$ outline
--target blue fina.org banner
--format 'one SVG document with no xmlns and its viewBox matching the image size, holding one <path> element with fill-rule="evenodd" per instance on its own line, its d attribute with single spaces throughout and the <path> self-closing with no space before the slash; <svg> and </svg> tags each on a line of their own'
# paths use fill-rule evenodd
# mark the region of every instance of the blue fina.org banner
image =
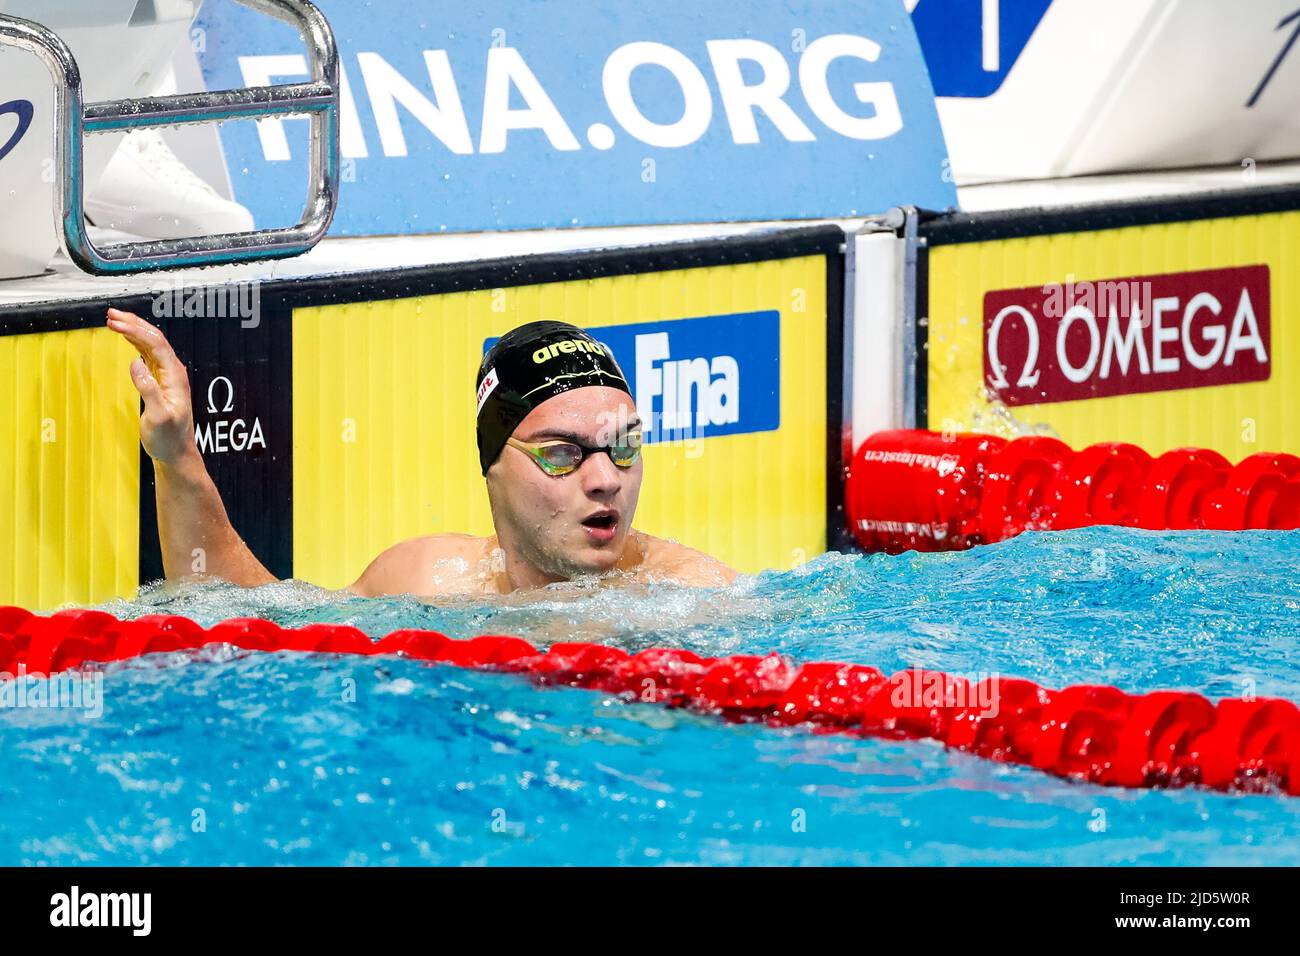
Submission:
<svg viewBox="0 0 1300 956">
<path fill-rule="evenodd" d="M 407 0 L 316 0 L 334 28 L 343 67 L 341 201 L 332 232 L 343 235 L 854 216 L 878 213 L 903 202 L 936 209 L 956 204 L 929 78 L 911 21 L 901 0 L 785 0 L 702 5 L 698 0 L 476 0 L 472 3 L 412 3 Z M 206 0 L 194 36 L 208 89 L 300 81 L 306 78 L 305 53 L 292 28 L 227 0 Z M 223 124 L 222 138 L 237 200 L 250 208 L 260 228 L 297 222 L 306 192 L 306 121 L 295 119 Z"/>
<path fill-rule="evenodd" d="M 589 328 L 585 330 L 611 350 L 624 373 L 642 421 L 644 442 L 651 443 L 776 430 L 780 427 L 780 314 L 776 309 Z M 484 353 L 498 340 L 494 337 L 484 340 Z"/>
</svg>

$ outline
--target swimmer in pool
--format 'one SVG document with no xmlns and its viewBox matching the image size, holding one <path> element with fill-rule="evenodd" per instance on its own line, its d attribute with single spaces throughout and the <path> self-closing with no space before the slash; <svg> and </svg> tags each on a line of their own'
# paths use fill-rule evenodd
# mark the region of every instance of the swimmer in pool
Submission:
<svg viewBox="0 0 1300 956">
<path fill-rule="evenodd" d="M 478 371 L 478 449 L 496 535 L 436 534 L 405 540 L 380 553 L 347 590 L 358 595 L 412 594 L 423 597 L 456 594 L 503 594 L 591 576 L 614 582 L 665 580 L 700 586 L 722 586 L 734 580 L 736 571 L 697 550 L 635 530 L 632 525 L 643 475 L 640 424 L 625 377 L 608 349 L 579 328 L 558 321 L 531 322 L 506 334 L 486 353 Z M 125 337 L 141 354 L 130 365 L 130 375 L 145 404 L 140 421 L 141 443 L 154 462 L 159 535 L 167 579 L 187 576 L 195 548 L 204 548 L 207 574 L 247 587 L 277 581 L 253 554 L 233 528 L 196 445 L 187 370 L 160 330 L 135 314 L 109 308 L 107 326 Z"/>
</svg>

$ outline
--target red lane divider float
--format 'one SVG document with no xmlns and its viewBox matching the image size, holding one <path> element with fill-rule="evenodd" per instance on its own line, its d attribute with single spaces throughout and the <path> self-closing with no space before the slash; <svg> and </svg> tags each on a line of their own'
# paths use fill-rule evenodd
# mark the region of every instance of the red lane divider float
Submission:
<svg viewBox="0 0 1300 956">
<path fill-rule="evenodd" d="M 288 651 L 398 656 L 465 667 L 520 673 L 542 684 L 587 688 L 741 721 L 807 726 L 810 730 L 904 739 L 931 739 L 984 758 L 1027 765 L 1059 776 L 1115 786 L 1156 787 L 1198 784 L 1227 791 L 1300 793 L 1300 708 L 1282 699 L 1223 700 L 1215 704 L 1195 693 L 1165 691 L 1132 696 L 1113 687 L 1082 685 L 1052 691 L 1026 680 L 989 678 L 976 684 L 938 671 L 907 670 L 891 677 L 870 666 L 830 663 L 795 665 L 779 655 L 703 658 L 687 650 L 651 649 L 632 655 L 617 648 L 587 643 L 554 643 L 544 652 L 518 637 L 488 635 L 460 641 L 422 630 L 398 630 L 375 642 L 355 627 L 320 623 L 290 630 L 260 619 L 232 619 L 206 629 L 183 617 L 156 614 L 125 622 L 96 610 L 66 610 L 43 618 L 19 608 L 0 606 L 0 672 L 45 676 L 92 662 L 107 662 L 222 643 L 253 651 Z"/>
<path fill-rule="evenodd" d="M 1009 440 L 982 434 L 944 434 L 921 430 L 880 431 L 864 441 L 852 460 L 846 486 L 846 510 L 851 529 L 863 549 L 884 552 L 957 550 L 1003 540 L 1030 529 L 1057 530 L 1104 524 L 1152 529 L 1300 529 L 1300 456 L 1260 452 L 1234 465 L 1214 450 L 1179 447 L 1155 458 L 1134 445 L 1116 442 L 1096 444 L 1077 452 L 1053 437 L 1029 436 Z"/>
</svg>

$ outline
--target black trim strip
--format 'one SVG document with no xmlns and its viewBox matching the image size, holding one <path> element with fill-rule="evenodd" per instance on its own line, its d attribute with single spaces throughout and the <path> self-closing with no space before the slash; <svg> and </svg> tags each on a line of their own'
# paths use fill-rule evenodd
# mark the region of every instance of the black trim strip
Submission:
<svg viewBox="0 0 1300 956">
<path fill-rule="evenodd" d="M 909 206 L 900 209 L 903 218 L 897 234 L 902 241 L 903 260 L 902 267 L 902 308 L 900 344 L 904 369 L 903 379 L 897 384 L 901 390 L 902 421 L 897 424 L 905 428 L 921 427 L 917 417 L 918 399 L 924 354 L 919 326 L 924 313 L 921 309 L 924 292 L 918 282 L 919 265 L 925 244 L 918 234 L 921 211 L 914 207 Z"/>
<path fill-rule="evenodd" d="M 820 254 L 838 257 L 845 235 L 840 227 L 830 224 L 700 240 L 689 240 L 627 249 L 583 250 L 332 275 L 321 277 L 225 281 L 217 285 L 239 285 L 257 281 L 264 307 L 272 309 L 397 299 L 444 293 L 599 278 L 611 276 L 733 264 Z M 147 314 L 154 297 L 147 292 L 101 298 L 0 306 L 0 335 L 67 330 L 101 325 L 109 305 Z M 200 281 L 193 288 L 207 287 Z"/>
<path fill-rule="evenodd" d="M 1276 213 L 1300 210 L 1300 184 L 1265 188 L 1248 188 L 1120 202 L 1106 202 L 1046 208 L 1042 207 L 979 213 L 925 213 L 920 226 L 920 234 L 931 245 L 965 243 L 1066 233 L 1073 233 L 1159 224 Z"/>
<path fill-rule="evenodd" d="M 915 384 L 915 428 L 926 429 L 930 427 L 928 414 L 929 348 L 929 246 L 922 241 L 916 248 L 915 289 L 916 320 L 914 324 L 915 338 L 915 351 L 917 366 Z"/>
<path fill-rule="evenodd" d="M 845 481 L 848 462 L 846 458 L 844 372 L 845 367 L 844 338 L 848 318 L 845 314 L 845 254 L 835 254 L 826 257 L 826 387 L 827 391 L 826 422 L 827 457 L 826 504 L 827 512 L 826 549 L 843 551 L 853 546 L 853 538 L 847 527 L 845 511 Z M 836 251 L 852 239 L 841 231 Z"/>
</svg>

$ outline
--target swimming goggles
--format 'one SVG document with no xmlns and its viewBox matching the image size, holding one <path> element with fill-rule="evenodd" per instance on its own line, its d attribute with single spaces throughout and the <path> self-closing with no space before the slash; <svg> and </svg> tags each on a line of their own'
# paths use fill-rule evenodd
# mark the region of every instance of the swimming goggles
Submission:
<svg viewBox="0 0 1300 956">
<path fill-rule="evenodd" d="M 626 434 L 624 442 L 601 447 L 591 447 L 568 440 L 554 440 L 536 443 L 524 442 L 511 437 L 507 439 L 507 444 L 527 453 L 546 474 L 553 476 L 561 476 L 575 471 L 586 457 L 599 453 L 606 453 L 615 465 L 624 469 L 632 467 L 641 455 L 641 435 L 638 431 Z"/>
</svg>

